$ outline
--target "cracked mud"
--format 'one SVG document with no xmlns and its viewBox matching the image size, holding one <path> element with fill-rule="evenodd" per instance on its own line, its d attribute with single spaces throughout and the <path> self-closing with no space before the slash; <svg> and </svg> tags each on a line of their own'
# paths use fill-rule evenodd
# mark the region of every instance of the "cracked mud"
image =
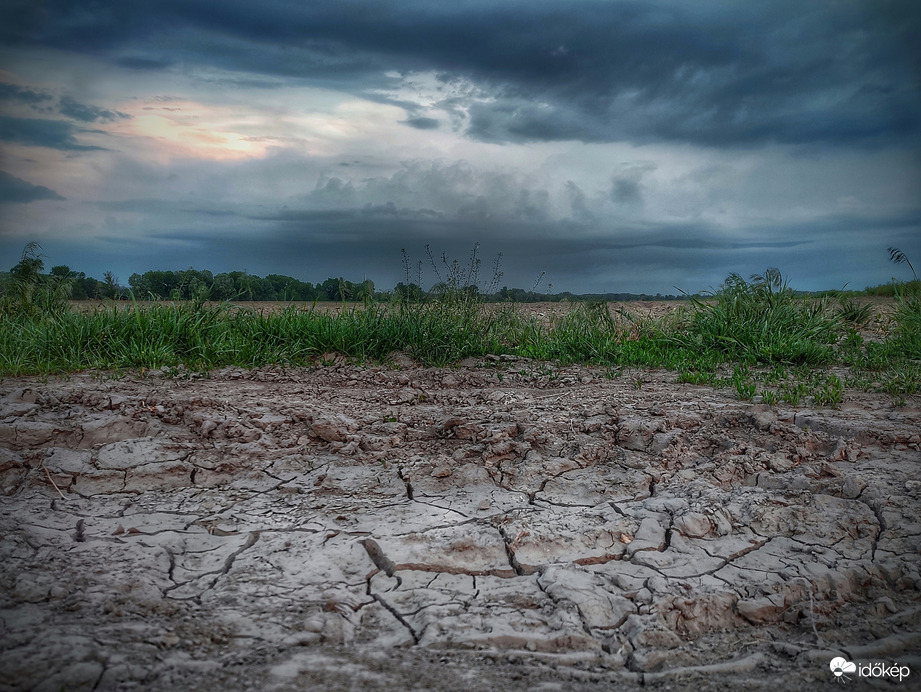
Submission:
<svg viewBox="0 0 921 692">
<path fill-rule="evenodd" d="M 885 396 L 852 393 L 839 411 L 775 408 L 738 401 L 730 393 L 675 383 L 675 374 L 647 372 L 607 379 L 601 370 L 520 361 L 471 361 L 456 369 L 421 369 L 403 360 L 403 370 L 338 364 L 312 369 L 221 370 L 202 380 L 87 373 L 46 382 L 33 378 L 6 379 L 0 390 L 0 690 L 338 689 L 598 689 L 598 685 L 717 689 L 744 682 L 747 689 L 782 689 L 831 680 L 827 664 L 834 656 L 908 662 L 921 678 L 921 416 L 916 403 L 895 410 Z"/>
</svg>

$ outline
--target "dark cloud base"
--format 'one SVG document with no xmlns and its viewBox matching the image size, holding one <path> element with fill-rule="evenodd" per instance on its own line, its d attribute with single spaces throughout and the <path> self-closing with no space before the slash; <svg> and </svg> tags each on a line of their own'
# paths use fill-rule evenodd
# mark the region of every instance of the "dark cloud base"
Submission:
<svg viewBox="0 0 921 692">
<path fill-rule="evenodd" d="M 109 122 L 131 118 L 128 114 L 103 108 L 88 104 L 81 103 L 70 97 L 63 97 L 60 102 L 59 106 L 59 110 L 61 114 L 82 122 Z"/>
<path fill-rule="evenodd" d="M 67 151 L 106 151 L 104 147 L 85 145 L 81 145 L 75 136 L 81 130 L 69 122 L 60 120 L 21 118 L 0 116 L 0 141 L 5 141 L 32 146 L 47 147 Z"/>
<path fill-rule="evenodd" d="M 216 271 L 245 270 L 258 275 L 281 273 L 314 283 L 338 275 L 354 281 L 370 278 L 383 289 L 405 280 L 400 250 L 406 249 L 412 261 L 411 280 L 415 281 L 417 261 L 422 261 L 422 284 L 428 288 L 438 280 L 425 252 L 428 244 L 437 260 L 444 254 L 466 266 L 475 243 L 480 243 L 481 286 L 489 285 L 497 253 L 502 253 L 502 285 L 530 289 L 544 272 L 543 287 L 552 284 L 554 291 L 659 293 L 694 292 L 716 288 L 731 271 L 747 276 L 776 265 L 797 289 L 810 290 L 863 287 L 886 282 L 891 277 L 912 278 L 888 261 L 887 246 L 898 246 L 912 258 L 921 258 L 921 220 L 917 215 L 856 221 L 830 218 L 771 234 L 764 228 L 725 240 L 719 229 L 696 225 L 684 225 L 651 231 L 637 227 L 606 238 L 584 238 L 553 225 L 504 228 L 501 236 L 492 229 L 472 229 L 459 221 L 362 218 L 347 210 L 336 214 L 312 217 L 323 230 L 311 226 L 306 215 L 282 222 L 268 221 L 259 233 L 239 224 L 208 233 L 192 228 L 179 228 L 142 239 L 116 235 L 83 242 L 41 241 L 50 262 L 66 264 L 95 276 L 112 269 L 125 282 L 130 273 L 156 269 L 183 269 L 190 266 Z M 0 238 L 0 257 L 15 265 L 22 248 Z"/>
<path fill-rule="evenodd" d="M 41 200 L 64 200 L 65 198 L 47 187 L 33 184 L 0 170 L 0 204 L 19 203 L 28 203 Z"/>
<path fill-rule="evenodd" d="M 433 130 L 438 129 L 440 125 L 440 121 L 433 118 L 417 117 L 415 118 L 411 118 L 405 121 L 406 124 L 416 129 L 423 130 Z"/>
</svg>

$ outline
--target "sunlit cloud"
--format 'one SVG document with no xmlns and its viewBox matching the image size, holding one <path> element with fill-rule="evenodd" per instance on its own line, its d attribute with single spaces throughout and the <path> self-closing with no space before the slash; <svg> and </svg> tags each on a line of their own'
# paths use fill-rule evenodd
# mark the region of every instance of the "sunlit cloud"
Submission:
<svg viewBox="0 0 921 692">
<path fill-rule="evenodd" d="M 334 154 L 339 150 L 339 143 L 378 139 L 398 129 L 399 122 L 405 118 L 405 111 L 396 107 L 372 102 L 351 100 L 341 103 L 329 112 L 299 112 L 293 108 L 283 111 L 236 105 L 226 106 L 207 104 L 188 99 L 173 98 L 159 102 L 139 101 L 119 105 L 119 110 L 132 117 L 99 126 L 104 132 L 123 139 L 124 147 L 137 147 L 145 151 L 145 155 L 163 163 L 178 158 L 192 158 L 221 162 L 264 157 L 271 151 L 281 148 L 291 148 L 305 155 L 326 156 Z"/>
</svg>

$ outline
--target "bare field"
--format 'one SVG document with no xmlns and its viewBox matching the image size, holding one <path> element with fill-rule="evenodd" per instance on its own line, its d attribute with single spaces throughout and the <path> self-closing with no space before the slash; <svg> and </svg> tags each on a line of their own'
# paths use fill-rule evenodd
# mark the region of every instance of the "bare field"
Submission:
<svg viewBox="0 0 921 692">
<path fill-rule="evenodd" d="M 266 313 L 274 313 L 291 307 L 302 310 L 316 310 L 320 312 L 336 314 L 344 310 L 354 310 L 363 308 L 363 303 L 322 301 L 315 302 L 277 301 L 241 301 L 229 303 L 235 309 L 250 309 Z M 609 310 L 613 313 L 624 311 L 634 316 L 645 318 L 660 318 L 681 307 L 688 305 L 688 301 L 643 301 L 608 302 Z M 493 309 L 510 306 L 526 315 L 532 315 L 549 320 L 554 317 L 565 315 L 581 303 L 563 302 L 544 302 L 540 303 L 486 303 L 485 307 Z M 163 302 L 141 301 L 134 303 L 127 301 L 82 300 L 69 302 L 70 307 L 79 312 L 90 312 L 115 306 L 126 309 L 136 305 L 141 308 L 167 304 Z M 895 301 L 891 298 L 875 296 L 863 296 L 856 299 L 859 304 L 873 306 L 874 317 L 887 318 L 895 310 Z M 213 302 L 206 305 L 214 307 L 222 304 Z"/>
<path fill-rule="evenodd" d="M 912 674 L 897 689 L 918 689 L 921 643 L 921 401 L 915 396 L 898 409 L 887 396 L 848 391 L 839 410 L 763 406 L 739 401 L 729 392 L 677 383 L 674 372 L 628 370 L 612 380 L 601 370 L 495 357 L 446 369 L 423 368 L 397 353 L 392 367 L 356 367 L 329 355 L 329 367 L 214 371 L 210 377 L 84 373 L 58 378 L 7 378 L 0 386 L 0 690 L 394 690 L 799 689 L 836 680 L 828 665 L 835 656 L 908 665 Z"/>
</svg>

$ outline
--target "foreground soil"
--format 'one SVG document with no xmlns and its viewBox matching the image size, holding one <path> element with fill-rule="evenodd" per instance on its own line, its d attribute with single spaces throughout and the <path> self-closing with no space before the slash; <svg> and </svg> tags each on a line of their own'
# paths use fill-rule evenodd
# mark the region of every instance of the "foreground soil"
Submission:
<svg viewBox="0 0 921 692">
<path fill-rule="evenodd" d="M 391 367 L 354 367 L 332 356 L 315 369 L 216 370 L 206 379 L 162 371 L 118 377 L 90 372 L 59 379 L 16 378 L 0 381 L 0 690 L 394 690 L 803 689 L 836 681 L 828 665 L 834 657 L 909 666 L 910 676 L 900 682 L 852 680 L 893 689 L 918 689 L 921 667 L 921 401 L 894 409 L 890 397 L 849 392 L 839 410 L 771 407 L 738 401 L 730 392 L 677 384 L 673 373 L 628 371 L 608 380 L 609 371 L 505 359 L 466 362 L 456 369 L 423 369 L 397 353 Z"/>
</svg>

